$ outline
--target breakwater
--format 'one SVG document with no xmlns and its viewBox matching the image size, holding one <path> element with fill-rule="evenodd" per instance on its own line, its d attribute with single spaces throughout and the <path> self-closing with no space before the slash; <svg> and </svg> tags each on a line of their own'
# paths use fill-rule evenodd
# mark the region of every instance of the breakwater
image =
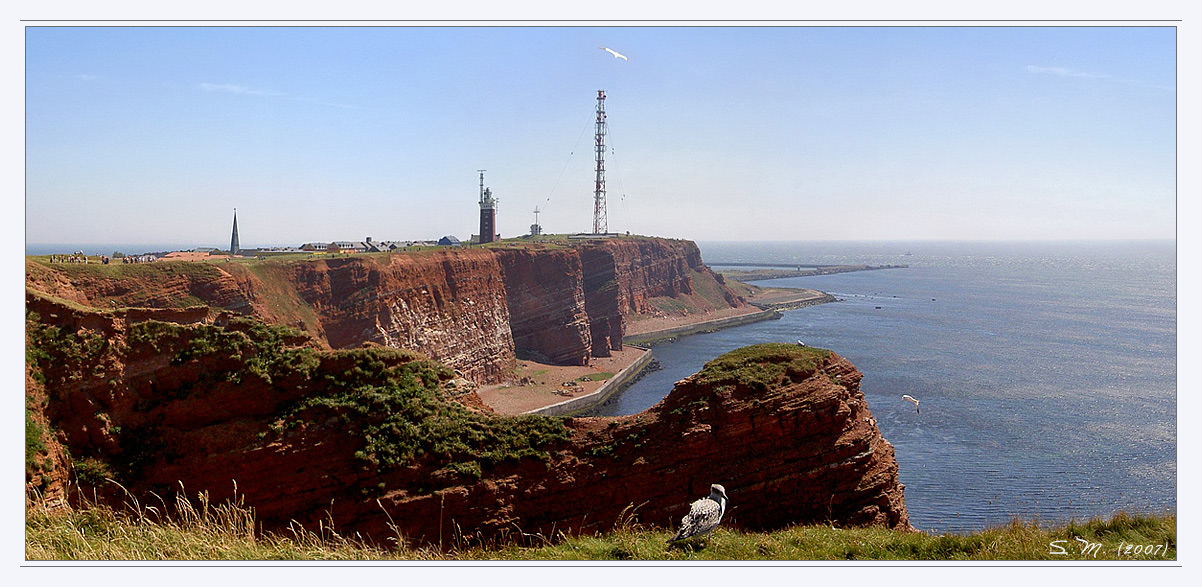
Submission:
<svg viewBox="0 0 1202 587">
<path fill-rule="evenodd" d="M 654 331 L 626 336 L 626 343 L 648 346 L 674 339 L 683 336 L 716 331 L 722 329 L 767 320 L 781 318 L 780 312 L 775 309 L 766 309 L 759 312 L 741 315 Z"/>
<path fill-rule="evenodd" d="M 536 414 L 548 416 L 561 416 L 575 414 L 592 408 L 603 403 L 624 387 L 635 380 L 638 376 L 652 361 L 652 350 L 644 348 L 641 356 L 629 365 L 604 382 L 602 386 L 592 393 L 582 396 L 573 398 L 551 405 L 527 411 L 526 414 Z"/>
</svg>

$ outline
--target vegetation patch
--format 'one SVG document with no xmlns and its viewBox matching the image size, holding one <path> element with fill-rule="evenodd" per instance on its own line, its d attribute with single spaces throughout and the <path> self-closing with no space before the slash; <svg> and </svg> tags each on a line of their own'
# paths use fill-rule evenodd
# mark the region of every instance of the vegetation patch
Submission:
<svg viewBox="0 0 1202 587">
<path fill-rule="evenodd" d="M 698 384 L 718 388 L 746 388 L 761 391 L 784 382 L 800 382 L 817 372 L 818 365 L 830 355 L 829 350 L 784 343 L 766 343 L 745 347 L 731 351 L 707 363 L 697 375 Z"/>
<path fill-rule="evenodd" d="M 304 333 L 289 327 L 268 325 L 254 319 L 236 317 L 226 328 L 209 325 L 185 326 L 152 320 L 134 324 L 129 330 L 127 341 L 133 352 L 149 349 L 159 353 L 173 353 L 171 365 L 181 365 L 193 360 L 216 359 L 216 370 L 210 373 L 221 379 L 237 383 L 247 374 L 260 378 L 268 384 L 279 378 L 290 376 L 309 377 L 319 364 L 314 348 L 296 345 L 308 339 Z"/>
<path fill-rule="evenodd" d="M 26 360 L 36 373 L 30 375 L 41 381 L 45 381 L 48 366 L 52 364 L 58 372 L 65 373 L 68 380 L 76 380 L 103 371 L 103 357 L 110 348 L 108 339 L 101 334 L 85 329 L 73 330 L 56 326 L 49 326 L 41 323 L 37 314 L 33 312 L 27 312 L 26 321 Z"/>
<path fill-rule="evenodd" d="M 600 373 L 595 373 L 584 375 L 576 379 L 577 381 L 586 382 L 604 381 L 613 377 L 615 373 L 607 372 L 598 372 Z"/>
<path fill-rule="evenodd" d="M 339 421 L 339 430 L 357 437 L 363 448 L 354 455 L 370 467 L 385 468 L 408 465 L 423 461 L 439 466 L 467 463 L 453 466 L 457 472 L 475 475 L 477 468 L 529 457 L 548 459 L 548 448 L 569 439 L 570 434 L 562 419 L 537 416 L 500 417 L 474 411 L 442 397 L 439 384 L 454 377 L 453 372 L 442 364 L 389 349 L 370 348 L 343 352 L 338 360 L 351 360 L 345 369 L 329 370 L 325 368 L 324 391 L 310 396 L 285 409 L 275 424 L 277 430 L 320 425 L 333 417 Z"/>
<path fill-rule="evenodd" d="M 59 513 L 40 507 L 28 507 L 25 520 L 25 555 L 28 560 L 317 560 L 385 561 L 390 560 L 546 560 L 551 561 L 612 560 L 855 561 L 878 560 L 947 561 L 1034 560 L 1077 563 L 1102 561 L 1157 562 L 1177 560 L 1176 514 L 1133 515 L 1120 512 L 1113 517 L 1050 527 L 1014 520 L 1009 524 L 966 534 L 931 534 L 878 528 L 834 528 L 827 526 L 799 526 L 771 532 L 743 532 L 722 526 L 706 541 L 675 548 L 664 545 L 670 530 L 646 528 L 628 519 L 616 521 L 612 532 L 577 536 L 522 535 L 523 541 L 502 538 L 481 546 L 468 547 L 458 539 L 445 550 L 408 547 L 399 536 L 345 538 L 325 524 L 315 532 L 294 526 L 281 534 L 260 532 L 252 509 L 238 502 L 212 505 L 202 493 L 195 502 L 181 496 L 163 507 L 131 506 L 121 510 L 91 503 Z"/>
<path fill-rule="evenodd" d="M 54 466 L 46 453 L 47 449 L 45 441 L 47 430 L 34 418 L 32 410 L 27 406 L 25 412 L 25 458 L 26 478 L 30 479 L 32 475 L 46 471 Z"/>
<path fill-rule="evenodd" d="M 117 477 L 107 463 L 99 459 L 91 457 L 85 457 L 74 461 L 73 466 L 77 482 L 82 486 L 87 486 L 98 487 L 103 485 L 106 479 L 114 479 Z"/>
</svg>

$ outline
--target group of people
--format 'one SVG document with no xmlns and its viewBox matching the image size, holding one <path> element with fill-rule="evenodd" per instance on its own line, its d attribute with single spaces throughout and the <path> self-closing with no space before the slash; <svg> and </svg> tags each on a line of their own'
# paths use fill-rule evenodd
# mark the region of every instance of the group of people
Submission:
<svg viewBox="0 0 1202 587">
<path fill-rule="evenodd" d="M 51 255 L 49 262 L 52 263 L 78 263 L 87 264 L 89 261 L 87 256 L 81 252 L 77 252 L 71 255 Z M 107 263 L 107 260 L 101 261 Z M 102 259 L 106 259 L 103 256 Z"/>
<path fill-rule="evenodd" d="M 78 263 L 85 264 L 95 261 L 90 261 L 88 256 L 82 252 L 77 252 L 70 255 L 50 255 L 49 263 Z M 156 261 L 157 257 L 153 255 L 141 255 L 137 256 L 122 256 L 122 264 L 139 263 L 144 263 Z M 100 259 L 100 263 L 106 265 L 110 263 L 110 257 L 101 254 Z"/>
</svg>

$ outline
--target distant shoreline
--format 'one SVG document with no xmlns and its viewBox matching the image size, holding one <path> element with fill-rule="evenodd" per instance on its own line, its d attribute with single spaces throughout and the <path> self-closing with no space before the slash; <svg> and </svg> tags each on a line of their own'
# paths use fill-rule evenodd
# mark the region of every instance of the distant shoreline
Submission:
<svg viewBox="0 0 1202 587">
<path fill-rule="evenodd" d="M 735 263 L 714 263 L 711 267 L 747 266 L 752 267 L 760 267 L 763 269 L 737 270 L 727 270 L 713 269 L 727 279 L 734 279 L 745 283 L 752 281 L 825 275 L 850 272 L 908 268 L 908 265 L 880 265 L 876 266 L 866 265 L 809 265 L 803 264 L 791 265 L 769 264 Z M 798 267 L 794 270 L 785 270 L 774 268 L 762 268 L 763 267 Z"/>
</svg>

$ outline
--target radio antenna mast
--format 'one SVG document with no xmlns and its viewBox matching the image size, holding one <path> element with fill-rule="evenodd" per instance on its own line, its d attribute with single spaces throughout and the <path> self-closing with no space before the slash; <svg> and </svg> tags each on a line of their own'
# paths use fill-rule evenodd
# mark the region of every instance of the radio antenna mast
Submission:
<svg viewBox="0 0 1202 587">
<path fill-rule="evenodd" d="M 595 155 L 596 160 L 595 177 L 595 188 L 593 234 L 607 234 L 606 190 L 604 173 L 605 169 L 604 163 L 605 139 L 607 128 L 605 105 L 606 94 L 604 90 L 598 90 L 596 114 Z"/>
</svg>

